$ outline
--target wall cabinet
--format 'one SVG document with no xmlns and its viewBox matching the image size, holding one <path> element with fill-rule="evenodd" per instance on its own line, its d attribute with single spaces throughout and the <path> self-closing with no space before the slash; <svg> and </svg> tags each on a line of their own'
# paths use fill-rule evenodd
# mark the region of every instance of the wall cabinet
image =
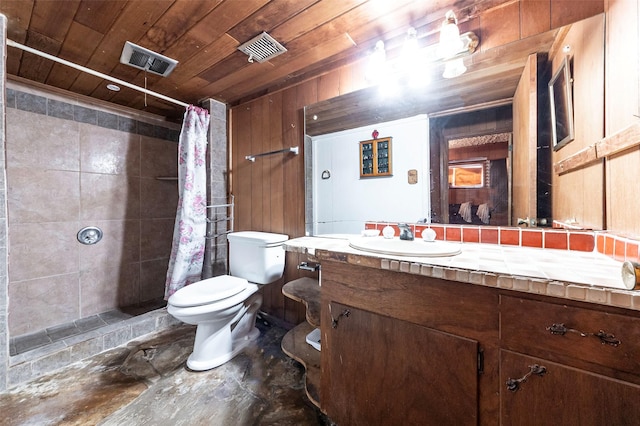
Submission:
<svg viewBox="0 0 640 426">
<path fill-rule="evenodd" d="M 388 176 L 392 176 L 392 137 L 376 139 L 360 142 L 360 177 Z"/>
</svg>

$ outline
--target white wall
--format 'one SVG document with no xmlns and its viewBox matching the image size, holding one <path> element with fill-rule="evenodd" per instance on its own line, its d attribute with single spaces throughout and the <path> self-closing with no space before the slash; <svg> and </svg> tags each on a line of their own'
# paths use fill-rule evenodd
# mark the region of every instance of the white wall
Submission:
<svg viewBox="0 0 640 426">
<path fill-rule="evenodd" d="M 429 186 L 429 122 L 426 114 L 413 117 L 320 136 L 312 138 L 313 174 L 312 178 L 313 192 L 313 235 L 343 233 L 360 233 L 364 228 L 364 221 L 415 222 L 430 215 Z M 392 177 L 380 177 L 360 178 L 359 142 L 372 139 L 373 130 L 380 132 L 378 138 L 392 137 Z M 418 171 L 418 184 L 408 184 L 408 172 L 411 168 Z M 328 179 L 321 179 L 323 170 L 328 170 L 332 176 Z"/>
</svg>

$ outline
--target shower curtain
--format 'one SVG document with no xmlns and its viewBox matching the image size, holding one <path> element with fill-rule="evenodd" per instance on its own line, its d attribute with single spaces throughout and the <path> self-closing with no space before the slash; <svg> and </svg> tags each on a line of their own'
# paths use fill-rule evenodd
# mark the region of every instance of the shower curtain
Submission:
<svg viewBox="0 0 640 426">
<path fill-rule="evenodd" d="M 165 285 L 165 300 L 182 287 L 200 280 L 201 276 L 205 246 L 206 220 L 206 156 L 207 136 L 210 117 L 207 110 L 189 104 L 185 113 L 183 124 L 179 139 L 178 158 L 178 185 L 179 197 L 175 222 L 172 247 Z"/>
</svg>

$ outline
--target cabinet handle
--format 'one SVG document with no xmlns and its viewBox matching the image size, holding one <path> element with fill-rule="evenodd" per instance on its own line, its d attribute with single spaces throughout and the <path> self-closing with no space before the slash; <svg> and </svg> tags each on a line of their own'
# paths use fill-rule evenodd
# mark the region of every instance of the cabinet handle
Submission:
<svg viewBox="0 0 640 426">
<path fill-rule="evenodd" d="M 620 345 L 621 341 L 615 338 L 615 334 L 608 333 L 600 329 L 597 333 L 584 332 L 574 329 L 566 327 L 563 323 L 555 323 L 550 326 L 546 328 L 551 334 L 556 335 L 564 335 L 568 332 L 576 333 L 582 337 L 594 336 L 600 339 L 601 343 L 616 347 Z"/>
<path fill-rule="evenodd" d="M 529 366 L 530 371 L 523 376 L 519 379 L 514 379 L 510 378 L 506 381 L 507 389 L 510 391 L 514 392 L 518 390 L 520 386 L 520 384 L 525 382 L 531 375 L 536 375 L 541 377 L 547 372 L 546 367 L 535 364 Z"/>
<path fill-rule="evenodd" d="M 338 323 L 342 317 L 349 317 L 351 313 L 349 309 L 345 309 L 339 314 L 337 318 L 334 318 L 332 314 L 331 313 L 331 305 L 329 305 L 329 308 L 332 321 L 332 328 L 337 328 L 338 324 Z"/>
</svg>

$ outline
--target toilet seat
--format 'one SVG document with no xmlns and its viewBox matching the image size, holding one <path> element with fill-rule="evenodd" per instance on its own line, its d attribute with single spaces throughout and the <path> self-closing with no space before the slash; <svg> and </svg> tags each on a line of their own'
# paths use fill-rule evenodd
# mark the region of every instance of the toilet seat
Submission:
<svg viewBox="0 0 640 426">
<path fill-rule="evenodd" d="M 226 275 L 211 278 L 191 284 L 179 290 L 169 298 L 168 303 L 176 307 L 192 307 L 210 304 L 236 295 L 244 291 L 248 285 L 248 281 L 245 279 Z"/>
</svg>

